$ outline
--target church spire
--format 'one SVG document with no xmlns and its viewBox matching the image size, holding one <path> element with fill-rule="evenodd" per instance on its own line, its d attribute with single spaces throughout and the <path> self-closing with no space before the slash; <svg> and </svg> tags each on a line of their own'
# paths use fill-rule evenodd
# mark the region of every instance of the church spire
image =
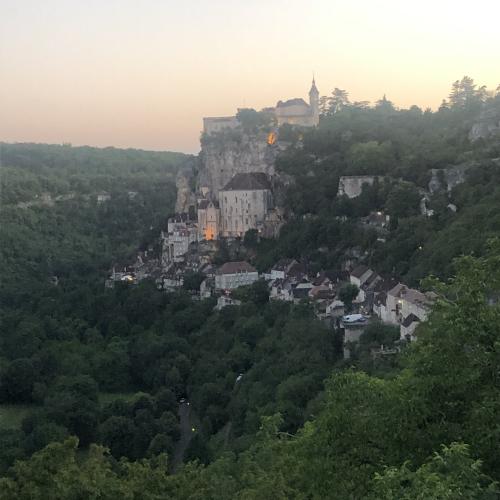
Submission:
<svg viewBox="0 0 500 500">
<path fill-rule="evenodd" d="M 319 92 L 316 86 L 314 72 L 313 75 L 311 88 L 309 92 L 309 96 L 316 95 L 314 96 L 319 96 Z"/>
<path fill-rule="evenodd" d="M 309 92 L 309 102 L 313 121 L 313 125 L 316 126 L 319 124 L 319 92 L 316 86 L 314 74 L 313 72 L 313 76 L 311 88 Z"/>
</svg>

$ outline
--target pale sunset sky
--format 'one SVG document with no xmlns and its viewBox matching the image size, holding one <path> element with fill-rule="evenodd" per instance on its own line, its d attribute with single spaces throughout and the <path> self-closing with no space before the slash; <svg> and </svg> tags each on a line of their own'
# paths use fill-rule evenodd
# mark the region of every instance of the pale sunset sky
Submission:
<svg viewBox="0 0 500 500">
<path fill-rule="evenodd" d="M 330 93 L 335 86 L 349 91 L 352 100 L 375 101 L 385 94 L 399 107 L 417 106 L 436 108 L 449 91 L 452 82 L 467 74 L 493 90 L 500 82 L 500 0 L 471 3 L 463 0 L 271 0 L 190 0 L 0 0 L 0 141 L 59 143 L 197 152 L 203 116 L 233 115 L 237 107 L 262 107 L 275 105 L 276 100 L 307 96 L 313 70 L 321 96 Z"/>
</svg>

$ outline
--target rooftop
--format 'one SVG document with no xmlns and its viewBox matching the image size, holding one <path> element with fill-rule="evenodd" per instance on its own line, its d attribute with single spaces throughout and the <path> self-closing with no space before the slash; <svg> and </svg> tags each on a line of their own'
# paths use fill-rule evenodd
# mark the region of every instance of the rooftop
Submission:
<svg viewBox="0 0 500 500">
<path fill-rule="evenodd" d="M 413 323 L 416 322 L 420 322 L 420 320 L 415 314 L 411 313 L 403 320 L 402 325 L 403 326 L 407 328 L 408 327 Z"/>
<path fill-rule="evenodd" d="M 266 174 L 259 172 L 254 172 L 250 173 L 239 173 L 234 176 L 226 185 L 222 190 L 224 191 L 241 190 L 270 190 L 271 186 L 268 178 Z"/>
<path fill-rule="evenodd" d="M 363 265 L 359 265 L 350 273 L 351 275 L 357 278 L 361 278 L 366 272 L 370 270 L 367 266 Z"/>
<path fill-rule="evenodd" d="M 218 203 L 219 202 L 212 202 L 211 200 L 203 199 L 198 204 L 198 209 L 205 209 L 212 205 L 216 208 L 219 208 Z"/>
<path fill-rule="evenodd" d="M 276 106 L 277 108 L 282 107 L 286 107 L 296 105 L 302 105 L 308 107 L 310 106 L 301 98 L 294 98 L 286 101 L 278 101 L 277 105 Z"/>
<path fill-rule="evenodd" d="M 346 324 L 363 323 L 367 322 L 367 318 L 361 314 L 349 314 L 351 315 L 346 315 L 342 317 L 342 322 Z"/>
<path fill-rule="evenodd" d="M 399 283 L 387 293 L 398 298 L 406 300 L 408 302 L 425 307 L 431 306 L 435 295 L 430 293 L 428 294 L 423 293 L 418 290 L 410 288 L 403 284 Z"/>
<path fill-rule="evenodd" d="M 242 273 L 257 272 L 257 270 L 246 261 L 238 261 L 234 262 L 227 262 L 220 267 L 219 268 L 216 273 L 217 275 Z"/>
</svg>

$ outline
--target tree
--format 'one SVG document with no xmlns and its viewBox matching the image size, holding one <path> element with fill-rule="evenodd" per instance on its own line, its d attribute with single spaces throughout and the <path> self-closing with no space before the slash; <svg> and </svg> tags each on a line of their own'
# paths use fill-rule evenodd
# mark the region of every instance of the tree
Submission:
<svg viewBox="0 0 500 500">
<path fill-rule="evenodd" d="M 453 83 L 449 97 L 449 101 L 452 109 L 468 111 L 474 111 L 478 110 L 481 104 L 486 99 L 486 87 L 483 86 L 478 89 L 473 79 L 465 75 L 462 80 L 458 80 Z"/>
<path fill-rule="evenodd" d="M 57 500 L 83 498 L 99 498 L 105 500 L 111 500 L 115 498 L 141 498 L 145 500 L 153 500 L 157 498 L 170 498 L 175 487 L 168 477 L 166 457 L 161 455 L 153 461 L 144 460 L 140 462 L 132 463 L 122 461 L 113 465 L 105 448 L 93 444 L 84 460 L 77 457 L 78 439 L 71 438 L 62 443 L 53 443 L 35 454 L 28 461 L 19 461 L 13 466 L 11 475 L 0 479 L 0 500 L 9 500 L 15 498 L 19 500 L 42 499 L 52 499 Z"/>
<path fill-rule="evenodd" d="M 349 161 L 352 165 L 351 170 L 353 174 L 370 174 L 381 175 L 386 173 L 393 167 L 395 160 L 392 144 L 388 142 L 380 144 L 376 141 L 369 141 L 364 143 L 357 143 L 351 146 L 348 155 Z"/>
<path fill-rule="evenodd" d="M 330 99 L 329 106 L 329 112 L 332 114 L 336 114 L 347 106 L 349 105 L 349 94 L 346 90 L 335 88 Z"/>
<path fill-rule="evenodd" d="M 416 187 L 409 183 L 398 183 L 390 192 L 387 197 L 385 208 L 390 216 L 395 219 L 407 217 L 418 214 L 419 209 L 419 205 L 421 197 Z"/>
<path fill-rule="evenodd" d="M 481 471 L 482 461 L 471 459 L 468 445 L 453 443 L 448 447 L 443 445 L 440 453 L 436 452 L 430 460 L 414 471 L 410 468 L 410 464 L 406 463 L 399 467 L 389 467 L 382 473 L 376 473 L 374 483 L 374 490 L 370 498 L 384 500 L 398 499 L 403 500 L 427 499 L 440 500 L 462 499 L 491 500 L 499 497 L 500 491 L 497 483 Z"/>
<path fill-rule="evenodd" d="M 199 291 L 200 286 L 205 277 L 202 273 L 198 272 L 190 272 L 185 274 L 184 278 L 183 287 L 185 290 L 192 291 Z"/>
<path fill-rule="evenodd" d="M 136 430 L 133 420 L 129 418 L 118 416 L 112 416 L 100 425 L 99 430 L 99 435 L 102 443 L 108 447 L 114 457 L 119 458 L 123 456 L 128 457 L 133 457 L 133 442 Z"/>
<path fill-rule="evenodd" d="M 343 285 L 339 290 L 338 294 L 339 298 L 345 305 L 347 310 L 350 311 L 352 307 L 352 303 L 359 293 L 359 289 L 356 285 L 348 283 Z"/>
<path fill-rule="evenodd" d="M 245 131 L 249 132 L 253 132 L 263 127 L 268 127 L 271 123 L 272 119 L 272 115 L 268 113 L 262 112 L 257 112 L 256 110 L 249 108 L 244 108 L 237 111 L 236 117 Z"/>
<path fill-rule="evenodd" d="M 20 358 L 10 363 L 2 374 L 0 380 L 0 394 L 3 401 L 17 403 L 26 403 L 32 401 L 32 392 L 37 376 L 31 360 Z"/>
<path fill-rule="evenodd" d="M 257 246 L 259 238 L 258 235 L 258 231 L 255 229 L 250 229 L 245 233 L 244 237 L 243 242 L 245 246 L 246 247 L 250 249 L 254 248 Z"/>
<path fill-rule="evenodd" d="M 385 93 L 382 99 L 378 100 L 376 104 L 375 109 L 385 112 L 390 112 L 395 111 L 395 109 L 394 105 L 391 101 L 387 99 Z"/>
</svg>

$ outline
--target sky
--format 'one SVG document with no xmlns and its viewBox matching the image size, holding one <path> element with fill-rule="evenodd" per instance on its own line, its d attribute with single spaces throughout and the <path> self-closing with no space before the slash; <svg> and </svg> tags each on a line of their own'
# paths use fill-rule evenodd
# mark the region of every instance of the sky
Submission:
<svg viewBox="0 0 500 500">
<path fill-rule="evenodd" d="M 500 1 L 486 0 L 476 4 L 459 0 L 193 0 L 0 0 L 0 141 L 57 143 L 68 142 L 77 145 L 128 147 L 197 153 L 203 116 L 233 115 L 238 107 L 260 108 L 274 105 L 280 99 L 307 97 L 313 71 L 321 95 L 328 95 L 336 87 L 348 90 L 351 100 L 375 101 L 385 95 L 401 108 L 414 104 L 435 109 L 449 92 L 452 82 L 467 74 L 493 90 L 500 82 Z"/>
</svg>

